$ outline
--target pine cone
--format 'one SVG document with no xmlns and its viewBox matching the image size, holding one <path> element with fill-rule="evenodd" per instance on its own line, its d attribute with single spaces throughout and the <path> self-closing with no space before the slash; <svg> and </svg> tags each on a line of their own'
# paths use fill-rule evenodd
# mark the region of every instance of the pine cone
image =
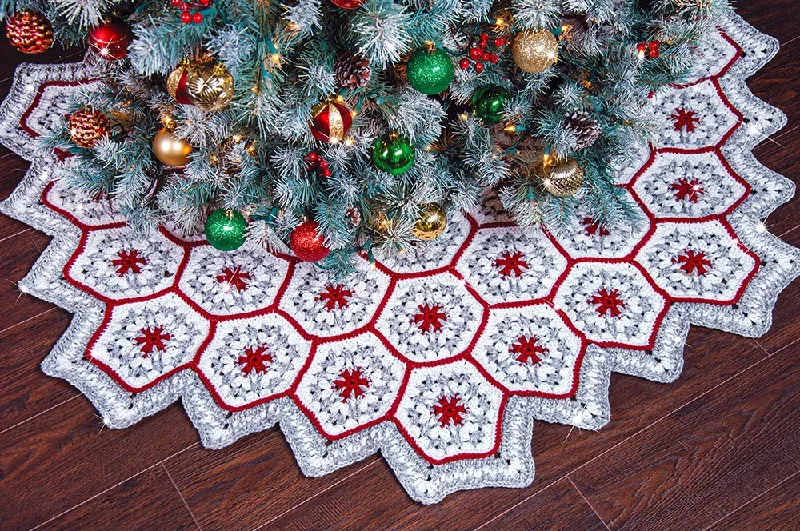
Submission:
<svg viewBox="0 0 800 531">
<path fill-rule="evenodd" d="M 69 117 L 69 131 L 70 137 L 74 143 L 83 148 L 89 149 L 93 148 L 97 140 L 108 134 L 110 130 L 110 123 L 105 114 L 100 111 L 88 107 L 78 110 Z"/>
<path fill-rule="evenodd" d="M 340 86 L 352 89 L 365 86 L 369 81 L 371 77 L 371 72 L 369 60 L 361 52 L 346 52 L 334 62 L 334 72 L 336 79 Z"/>
<path fill-rule="evenodd" d="M 588 113 L 581 111 L 575 111 L 566 118 L 565 127 L 572 131 L 576 138 L 576 150 L 582 150 L 592 146 L 601 135 L 602 131 L 599 125 Z"/>
<path fill-rule="evenodd" d="M 28 54 L 38 54 L 47 51 L 52 45 L 54 40 L 53 29 L 49 20 L 41 12 L 23 9 L 7 19 L 6 26 L 6 35 L 8 40 L 18 51 Z"/>
</svg>

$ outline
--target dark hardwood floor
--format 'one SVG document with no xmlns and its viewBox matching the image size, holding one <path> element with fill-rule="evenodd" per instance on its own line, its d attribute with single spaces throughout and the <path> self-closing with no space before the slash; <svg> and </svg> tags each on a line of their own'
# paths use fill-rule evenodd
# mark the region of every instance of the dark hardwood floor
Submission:
<svg viewBox="0 0 800 531">
<path fill-rule="evenodd" d="M 48 243 L 48 238 L 16 221 L 0 216 L 0 298 L 6 309 L 0 313 L 0 529 L 92 529 L 299 529 L 342 528 L 365 529 L 557 529 L 800 529 L 800 368 L 797 362 L 800 301 L 800 282 L 795 282 L 779 298 L 771 332 L 756 340 L 694 327 L 687 340 L 685 371 L 675 384 L 665 385 L 620 375 L 612 376 L 610 424 L 596 433 L 536 422 L 534 437 L 536 480 L 527 489 L 490 489 L 453 494 L 436 506 L 423 507 L 408 498 L 378 455 L 322 478 L 303 478 L 282 435 L 275 429 L 248 437 L 220 451 L 204 450 L 179 404 L 124 430 L 106 430 L 89 402 L 65 382 L 44 376 L 38 365 L 72 319 L 66 312 L 19 292 L 16 286 Z M 748 83 L 755 94 L 789 114 L 789 126 L 756 149 L 756 156 L 769 167 L 800 183 L 800 37 L 796 0 L 753 0 L 739 3 L 739 13 L 758 28 L 781 39 L 782 52 Z M 771 232 L 800 247 L 800 200 L 796 199 L 767 219 Z M 28 164 L 0 147 L 0 198 L 5 198 L 22 178 Z M 3 39 L 0 72 L 0 97 L 7 93 L 15 64 L 32 58 L 15 53 Z M 35 62 L 78 61 L 81 51 L 55 52 L 33 58 Z"/>
</svg>

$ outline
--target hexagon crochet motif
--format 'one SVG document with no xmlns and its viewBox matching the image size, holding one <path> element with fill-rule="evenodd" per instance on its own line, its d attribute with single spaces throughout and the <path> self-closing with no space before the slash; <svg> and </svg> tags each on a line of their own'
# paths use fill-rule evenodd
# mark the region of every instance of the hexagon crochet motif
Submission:
<svg viewBox="0 0 800 531">
<path fill-rule="evenodd" d="M 616 182 L 639 211 L 639 221 L 626 227 L 604 227 L 578 209 L 567 232 L 516 228 L 493 197 L 477 211 L 454 216 L 444 236 L 399 256 L 378 256 L 374 266 L 364 257 L 351 278 L 334 282 L 314 266 L 252 246 L 221 254 L 199 238 L 186 238 L 164 226 L 148 237 L 132 233 L 111 202 L 87 198 L 52 178 L 52 165 L 71 162 L 33 151 L 31 140 L 49 131 L 71 91 L 95 86 L 88 72 L 105 66 L 90 62 L 57 66 L 22 65 L 0 113 L 0 140 L 33 163 L 28 174 L 1 210 L 55 237 L 20 288 L 75 313 L 75 320 L 43 364 L 45 373 L 67 379 L 95 404 L 109 427 L 124 428 L 180 399 L 207 448 L 218 448 L 279 423 L 304 473 L 319 476 L 380 451 L 413 499 L 432 504 L 455 490 L 488 486 L 526 486 L 534 479 L 530 440 L 534 418 L 595 430 L 609 421 L 608 386 L 612 370 L 667 383 L 681 374 L 683 344 L 690 322 L 754 337 L 768 330 L 777 293 L 800 273 L 800 252 L 767 233 L 761 220 L 795 193 L 791 183 L 758 164 L 749 150 L 785 124 L 784 115 L 752 96 L 743 81 L 773 56 L 778 44 L 735 17 L 698 52 L 698 75 L 651 100 L 653 118 L 662 127 L 652 146 L 636 146 L 613 161 Z"/>
</svg>

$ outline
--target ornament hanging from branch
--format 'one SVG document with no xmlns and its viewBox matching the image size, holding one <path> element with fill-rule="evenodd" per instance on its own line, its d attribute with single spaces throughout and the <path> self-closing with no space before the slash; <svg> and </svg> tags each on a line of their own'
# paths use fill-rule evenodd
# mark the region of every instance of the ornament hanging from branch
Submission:
<svg viewBox="0 0 800 531">
<path fill-rule="evenodd" d="M 440 93 L 448 88 L 454 77 L 454 68 L 450 56 L 443 50 L 437 47 L 433 43 L 429 43 L 424 47 L 420 48 L 411 55 L 406 68 L 406 75 L 411 86 L 423 94 L 431 95 Z"/>
<path fill-rule="evenodd" d="M 325 246 L 324 239 L 318 231 L 319 226 L 317 222 L 313 221 L 306 221 L 297 226 L 290 235 L 290 246 L 292 251 L 300 260 L 308 262 L 316 262 L 322 260 L 330 253 L 330 249 Z"/>
<path fill-rule="evenodd" d="M 349 131 L 352 121 L 352 116 L 351 112 L 344 103 L 343 99 L 341 97 L 334 99 L 330 99 L 317 105 L 312 108 L 310 128 L 312 135 L 318 140 L 322 142 L 334 144 L 342 141 Z"/>
<path fill-rule="evenodd" d="M 524 30 L 516 35 L 512 44 L 512 54 L 516 65 L 522 70 L 529 73 L 539 73 L 549 68 L 557 62 L 558 58 L 558 41 L 550 31 L 544 30 Z"/>
<path fill-rule="evenodd" d="M 447 218 L 446 213 L 442 207 L 437 203 L 426 203 L 421 205 L 413 227 L 411 231 L 414 236 L 420 240 L 429 241 L 438 238 L 445 230 L 447 226 Z"/>
<path fill-rule="evenodd" d="M 8 40 L 19 52 L 27 54 L 41 54 L 52 47 L 54 40 L 53 28 L 46 16 L 36 10 L 23 9 L 6 19 L 6 36 Z"/>
<path fill-rule="evenodd" d="M 224 64 L 220 62 L 191 65 L 186 75 L 186 94 L 192 103 L 201 109 L 207 111 L 216 111 L 226 108 L 232 100 L 234 95 L 234 78 L 227 70 Z"/>
<path fill-rule="evenodd" d="M 174 120 L 168 118 L 164 120 L 164 126 L 155 136 L 152 143 L 152 149 L 157 159 L 166 166 L 171 167 L 184 167 L 190 160 L 188 156 L 192 151 L 192 146 L 185 140 L 174 135 Z"/>
<path fill-rule="evenodd" d="M 378 169 L 393 175 L 399 175 L 409 170 L 413 165 L 415 158 L 415 151 L 413 146 L 407 138 L 393 131 L 382 137 L 377 138 L 373 145 L 373 162 Z"/>
<path fill-rule="evenodd" d="M 69 134 L 72 141 L 77 145 L 86 149 L 92 149 L 101 138 L 109 134 L 111 126 L 109 120 L 106 115 L 102 112 L 89 107 L 85 107 L 71 114 L 69 118 Z"/>
<path fill-rule="evenodd" d="M 88 43 L 90 48 L 101 57 L 109 61 L 119 60 L 127 56 L 128 47 L 133 39 L 133 34 L 129 25 L 124 21 L 118 18 L 114 18 L 89 30 L 88 37 Z"/>
<path fill-rule="evenodd" d="M 223 251 L 231 251 L 239 248 L 245 242 L 247 231 L 247 222 L 243 215 L 238 211 L 223 209 L 216 209 L 208 217 L 205 224 L 205 237 L 209 244 L 216 249 Z"/>
</svg>

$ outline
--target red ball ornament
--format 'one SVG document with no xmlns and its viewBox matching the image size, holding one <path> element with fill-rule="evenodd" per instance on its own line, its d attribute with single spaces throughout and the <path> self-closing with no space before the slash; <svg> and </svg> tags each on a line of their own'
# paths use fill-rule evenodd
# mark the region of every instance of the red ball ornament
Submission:
<svg viewBox="0 0 800 531">
<path fill-rule="evenodd" d="M 290 236 L 290 247 L 293 252 L 300 260 L 308 262 L 315 262 L 324 259 L 331 250 L 324 245 L 324 238 L 318 233 L 318 223 L 314 221 L 306 221 L 297 226 L 292 232 Z"/>
<path fill-rule="evenodd" d="M 362 5 L 365 0 L 330 0 L 332 4 L 342 9 L 347 9 L 349 10 L 356 9 Z"/>
<path fill-rule="evenodd" d="M 476 72 L 480 74 L 484 69 L 484 67 L 483 63 L 479 62 L 477 62 L 474 64 L 474 68 Z"/>
<path fill-rule="evenodd" d="M 120 19 L 114 18 L 107 22 L 93 28 L 89 31 L 88 38 L 89 45 L 91 49 L 105 59 L 111 61 L 124 58 L 127 54 L 128 47 L 133 38 L 133 34 L 128 24 Z"/>
<path fill-rule="evenodd" d="M 343 103 L 333 100 L 321 103 L 312 108 L 311 119 L 311 134 L 319 141 L 333 144 L 342 141 L 347 134 L 352 124 L 352 116 L 350 111 Z"/>
</svg>

